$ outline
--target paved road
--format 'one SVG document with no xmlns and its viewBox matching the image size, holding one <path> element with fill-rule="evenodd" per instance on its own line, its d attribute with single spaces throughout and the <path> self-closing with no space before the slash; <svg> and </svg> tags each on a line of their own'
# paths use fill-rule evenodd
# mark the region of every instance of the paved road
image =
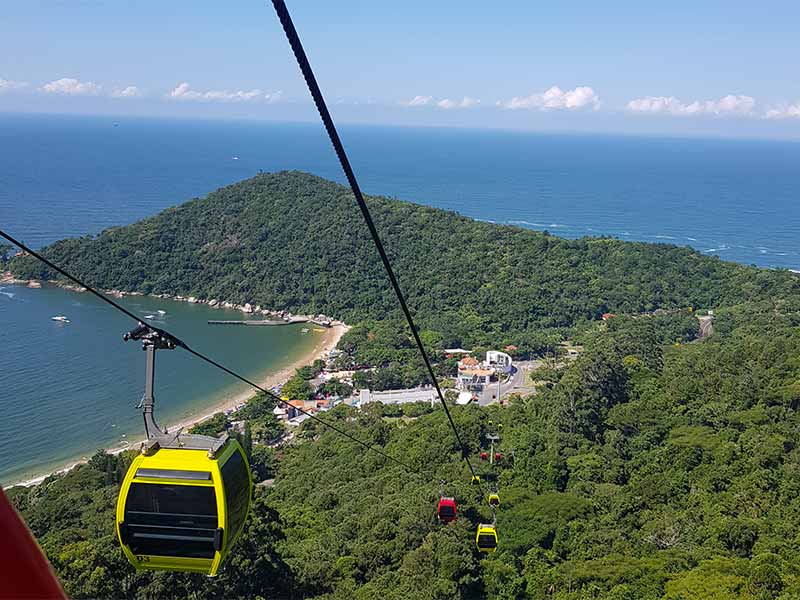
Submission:
<svg viewBox="0 0 800 600">
<path fill-rule="evenodd" d="M 697 316 L 700 323 L 700 331 L 699 338 L 702 339 L 707 337 L 713 334 L 713 324 L 714 316 Z"/>
<path fill-rule="evenodd" d="M 514 392 L 521 393 L 533 393 L 535 388 L 529 385 L 528 375 L 530 371 L 540 366 L 543 362 L 536 360 L 531 361 L 520 361 L 515 363 L 514 367 L 514 371 L 508 380 L 499 384 L 500 398 L 503 398 Z M 494 382 L 488 386 L 482 395 L 479 399 L 479 406 L 485 406 L 498 400 L 498 383 Z"/>
</svg>

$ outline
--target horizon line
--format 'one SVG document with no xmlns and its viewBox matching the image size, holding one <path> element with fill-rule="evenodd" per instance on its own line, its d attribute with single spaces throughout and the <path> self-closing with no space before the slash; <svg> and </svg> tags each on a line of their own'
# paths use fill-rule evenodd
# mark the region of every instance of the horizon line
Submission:
<svg viewBox="0 0 800 600">
<path fill-rule="evenodd" d="M 488 132 L 504 133 L 522 135 L 608 137 L 655 139 L 668 139 L 694 141 L 736 141 L 786 143 L 795 144 L 800 143 L 800 137 L 769 137 L 758 134 L 748 135 L 699 133 L 632 132 L 613 130 L 589 130 L 554 128 L 516 128 L 497 126 L 472 126 L 436 124 L 379 123 L 353 120 L 344 118 L 336 122 L 345 127 L 386 128 L 416 130 L 435 130 L 473 132 L 481 133 Z M 0 110 L 0 117 L 36 117 L 91 118 L 114 120 L 143 120 L 212 123 L 249 123 L 265 125 L 316 126 L 322 129 L 317 118 L 310 117 L 306 119 L 276 119 L 247 116 L 217 116 L 138 114 L 120 114 L 101 112 L 69 112 Z"/>
</svg>

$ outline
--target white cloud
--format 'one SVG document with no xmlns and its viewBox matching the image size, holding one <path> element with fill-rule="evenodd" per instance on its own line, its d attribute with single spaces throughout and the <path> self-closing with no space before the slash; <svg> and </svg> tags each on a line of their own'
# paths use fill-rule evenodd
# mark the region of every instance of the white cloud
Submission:
<svg viewBox="0 0 800 600">
<path fill-rule="evenodd" d="M 102 91 L 102 87 L 92 82 L 82 82 L 73 78 L 62 78 L 46 84 L 40 89 L 47 93 L 52 93 L 66 95 L 97 95 Z"/>
<path fill-rule="evenodd" d="M 480 104 L 480 100 L 465 96 L 462 100 L 454 100 L 447 98 L 436 101 L 433 96 L 427 96 L 417 95 L 410 100 L 399 103 L 407 107 L 412 107 L 435 106 L 444 109 L 467 108 L 475 107 Z"/>
<path fill-rule="evenodd" d="M 89 81 L 85 82 L 80 81 L 74 78 L 62 78 L 43 85 L 40 90 L 46 93 L 75 96 L 96 96 L 101 95 L 116 98 L 133 98 L 142 96 L 141 90 L 135 86 L 128 86 L 107 91 L 100 85 Z"/>
<path fill-rule="evenodd" d="M 245 91 L 244 90 L 232 91 L 220 90 L 200 91 L 192 90 L 190 86 L 187 82 L 182 82 L 168 94 L 169 98 L 180 100 L 221 101 L 237 102 L 242 101 L 261 101 L 273 103 L 281 99 L 282 91 L 271 93 L 257 89 Z"/>
<path fill-rule="evenodd" d="M 436 103 L 438 107 L 443 109 L 464 108 L 469 108 L 477 106 L 480 102 L 479 100 L 465 96 L 461 101 L 457 101 L 449 99 L 444 99 Z"/>
<path fill-rule="evenodd" d="M 507 101 L 498 101 L 496 105 L 509 109 L 535 109 L 542 110 L 563 109 L 574 110 L 588 108 L 598 109 L 600 102 L 599 97 L 591 87 L 581 86 L 565 91 L 557 86 L 553 86 L 544 92 L 532 94 L 524 97 L 515 97 Z"/>
<path fill-rule="evenodd" d="M 116 89 L 110 94 L 114 98 L 131 98 L 140 97 L 142 94 L 138 87 L 134 86 L 129 86 L 120 89 Z"/>
<path fill-rule="evenodd" d="M 424 96 L 418 95 L 413 98 L 407 102 L 403 103 L 405 105 L 410 107 L 421 106 L 425 106 L 431 104 L 433 100 L 433 96 Z"/>
<path fill-rule="evenodd" d="M 800 118 L 800 101 L 798 103 L 768 110 L 765 115 L 766 119 L 777 119 Z"/>
<path fill-rule="evenodd" d="M 0 93 L 12 91 L 24 88 L 28 85 L 26 82 L 21 82 L 8 80 L 0 78 Z"/>
<path fill-rule="evenodd" d="M 704 115 L 733 115 L 746 116 L 753 115 L 756 102 L 754 98 L 742 95 L 727 95 L 717 100 L 695 101 L 685 104 L 675 97 L 658 97 L 650 96 L 633 100 L 627 104 L 628 111 L 640 113 L 659 114 L 667 114 L 679 116 Z"/>
</svg>

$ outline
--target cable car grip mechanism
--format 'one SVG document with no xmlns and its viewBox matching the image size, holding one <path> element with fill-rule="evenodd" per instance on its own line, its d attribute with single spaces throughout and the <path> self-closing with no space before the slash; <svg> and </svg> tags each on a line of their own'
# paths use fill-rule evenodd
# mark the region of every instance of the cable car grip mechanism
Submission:
<svg viewBox="0 0 800 600">
<path fill-rule="evenodd" d="M 139 321 L 137 327 L 123 335 L 123 341 L 141 341 L 143 350 L 146 354 L 145 390 L 139 406 L 142 410 L 147 439 L 142 446 L 142 453 L 149 456 L 161 448 L 206 449 L 210 458 L 215 458 L 217 454 L 225 445 L 229 439 L 227 433 L 219 438 L 209 436 L 192 434 L 182 434 L 183 427 L 172 433 L 165 429 L 161 429 L 155 420 L 154 411 L 155 401 L 154 392 L 155 370 L 155 354 L 157 350 L 172 350 L 178 347 L 187 347 L 181 340 L 159 329 Z"/>
</svg>

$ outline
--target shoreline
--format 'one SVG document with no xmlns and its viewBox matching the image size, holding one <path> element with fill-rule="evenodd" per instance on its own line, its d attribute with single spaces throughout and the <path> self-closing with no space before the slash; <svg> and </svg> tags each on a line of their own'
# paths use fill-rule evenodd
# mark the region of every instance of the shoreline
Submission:
<svg viewBox="0 0 800 600">
<path fill-rule="evenodd" d="M 323 357 L 337 346 L 341 338 L 350 328 L 346 324 L 338 322 L 323 330 L 321 334 L 310 331 L 311 335 L 320 335 L 320 339 L 312 350 L 297 358 L 277 372 L 268 375 L 256 382 L 262 387 L 268 389 L 276 385 L 282 385 L 292 376 L 297 368 L 310 364 L 315 360 Z M 209 407 L 201 409 L 176 423 L 167 423 L 163 426 L 171 430 L 178 428 L 187 429 L 192 426 L 208 419 L 220 412 L 229 412 L 243 405 L 256 394 L 256 390 L 249 390 L 236 393 L 225 393 L 223 397 L 217 399 L 214 404 Z M 18 486 L 31 487 L 39 484 L 52 475 L 63 474 L 67 473 L 77 466 L 88 463 L 88 458 L 82 458 L 64 466 L 22 481 L 13 482 L 3 487 L 7 489 Z M 134 443 L 122 446 L 118 446 L 103 448 L 110 454 L 118 454 L 125 451 L 138 448 L 145 440 L 140 439 Z"/>
</svg>

